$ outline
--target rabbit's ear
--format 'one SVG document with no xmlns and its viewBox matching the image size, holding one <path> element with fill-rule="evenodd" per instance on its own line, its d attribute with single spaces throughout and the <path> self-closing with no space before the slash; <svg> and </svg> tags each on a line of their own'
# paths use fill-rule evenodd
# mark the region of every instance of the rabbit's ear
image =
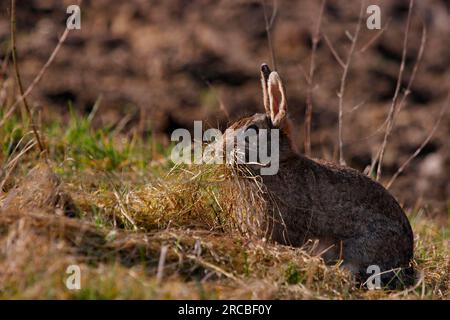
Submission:
<svg viewBox="0 0 450 320">
<path fill-rule="evenodd" d="M 263 99 L 265 111 L 268 116 L 270 116 L 270 108 L 268 90 L 268 79 L 271 72 L 271 71 L 267 64 L 263 63 L 261 66 L 261 83 L 263 95 Z"/>
<path fill-rule="evenodd" d="M 272 123 L 275 127 L 278 127 L 282 121 L 286 116 L 287 110 L 287 106 L 284 87 L 280 77 L 277 72 L 271 72 L 268 81 L 269 107 L 270 105 L 270 115 Z"/>
</svg>

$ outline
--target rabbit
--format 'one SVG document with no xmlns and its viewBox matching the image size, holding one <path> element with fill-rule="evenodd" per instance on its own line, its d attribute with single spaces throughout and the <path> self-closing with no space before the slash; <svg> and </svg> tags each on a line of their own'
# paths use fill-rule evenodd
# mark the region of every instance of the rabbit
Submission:
<svg viewBox="0 0 450 320">
<path fill-rule="evenodd" d="M 279 171 L 273 175 L 260 175 L 261 164 L 244 164 L 252 174 L 259 176 L 270 199 L 271 239 L 280 244 L 302 247 L 309 241 L 318 241 L 318 249 L 324 253 L 320 256 L 328 263 L 342 262 L 341 266 L 351 272 L 360 283 L 364 283 L 373 274 L 368 271 L 369 266 L 375 265 L 379 267 L 382 285 L 397 283 L 399 278 L 403 284 L 414 277 L 411 263 L 413 256 L 413 232 L 405 213 L 395 199 L 382 185 L 356 170 L 321 160 L 312 159 L 300 153 L 292 141 L 292 122 L 289 118 L 285 90 L 282 80 L 277 72 L 272 72 L 265 63 L 261 67 L 261 80 L 265 113 L 258 113 L 238 121 L 229 127 L 226 139 L 234 138 L 231 134 L 244 130 L 279 129 Z"/>
</svg>

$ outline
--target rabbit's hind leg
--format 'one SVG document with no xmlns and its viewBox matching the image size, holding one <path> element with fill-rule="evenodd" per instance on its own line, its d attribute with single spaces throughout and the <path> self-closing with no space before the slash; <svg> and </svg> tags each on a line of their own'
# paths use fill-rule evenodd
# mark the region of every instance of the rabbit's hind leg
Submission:
<svg viewBox="0 0 450 320">
<path fill-rule="evenodd" d="M 371 274 L 367 274 L 367 267 L 373 263 L 370 262 L 376 261 L 376 251 L 371 244 L 371 240 L 365 237 L 360 237 L 358 238 L 354 238 L 348 239 L 341 241 L 341 249 L 340 256 L 343 261 L 342 268 L 349 270 L 355 277 L 358 282 L 364 282 Z"/>
<path fill-rule="evenodd" d="M 390 252 L 386 250 L 387 245 L 386 241 L 381 238 L 369 237 L 364 236 L 362 237 L 349 239 L 343 242 L 343 262 L 342 267 L 347 269 L 354 275 L 358 283 L 364 284 L 371 276 L 375 281 L 378 273 L 381 287 L 387 286 L 390 287 L 402 286 L 405 284 L 402 279 L 407 272 L 411 273 L 409 270 L 405 271 L 397 267 L 402 265 L 396 256 L 395 252 Z M 395 251 L 393 248 L 391 251 Z"/>
</svg>

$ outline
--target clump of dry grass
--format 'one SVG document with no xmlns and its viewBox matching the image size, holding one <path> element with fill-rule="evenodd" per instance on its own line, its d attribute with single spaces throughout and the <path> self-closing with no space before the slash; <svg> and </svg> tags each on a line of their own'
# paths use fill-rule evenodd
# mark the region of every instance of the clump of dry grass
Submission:
<svg viewBox="0 0 450 320">
<path fill-rule="evenodd" d="M 162 178 L 156 179 L 148 184 L 125 188 L 121 190 L 114 189 L 100 193 L 96 190 L 89 194 L 78 194 L 78 198 L 91 201 L 83 206 L 94 205 L 101 209 L 112 219 L 119 219 L 121 223 L 142 231 L 149 231 L 170 228 L 201 228 L 207 230 L 224 232 L 248 237 L 255 236 L 264 237 L 263 219 L 266 203 L 262 184 L 254 177 L 246 176 L 227 166 L 203 165 L 188 167 L 178 167 L 172 170 Z"/>
</svg>

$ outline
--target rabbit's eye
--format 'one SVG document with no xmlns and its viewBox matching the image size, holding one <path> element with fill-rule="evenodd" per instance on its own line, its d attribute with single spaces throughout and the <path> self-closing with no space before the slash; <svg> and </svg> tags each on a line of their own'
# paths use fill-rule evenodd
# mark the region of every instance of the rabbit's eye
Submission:
<svg viewBox="0 0 450 320">
<path fill-rule="evenodd" d="M 257 125 L 253 124 L 249 126 L 246 128 L 246 131 L 250 130 L 254 130 L 256 134 L 257 133 L 259 132 L 259 129 Z"/>
</svg>

